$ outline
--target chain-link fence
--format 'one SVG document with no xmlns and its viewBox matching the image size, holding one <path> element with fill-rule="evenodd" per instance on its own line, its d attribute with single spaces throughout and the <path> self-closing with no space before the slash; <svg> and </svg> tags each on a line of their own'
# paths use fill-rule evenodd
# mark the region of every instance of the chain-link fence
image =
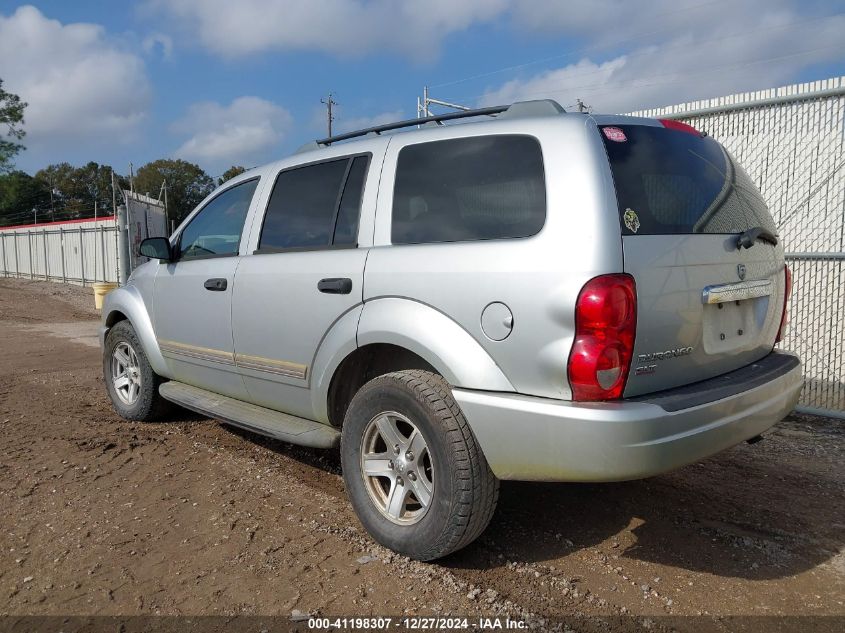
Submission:
<svg viewBox="0 0 845 633">
<path fill-rule="evenodd" d="M 677 119 L 688 123 L 716 138 L 737 158 L 760 188 L 778 225 L 794 280 L 790 310 L 790 326 L 782 346 L 800 353 L 804 366 L 806 384 L 800 402 L 802 410 L 845 417 L 845 165 L 845 76 L 828 80 L 684 104 L 634 113 L 640 116 Z"/>
</svg>

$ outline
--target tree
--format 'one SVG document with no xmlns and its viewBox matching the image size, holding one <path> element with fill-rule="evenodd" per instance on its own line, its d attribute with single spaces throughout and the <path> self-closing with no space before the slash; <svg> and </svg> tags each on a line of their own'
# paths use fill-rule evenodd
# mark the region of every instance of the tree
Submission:
<svg viewBox="0 0 845 633">
<path fill-rule="evenodd" d="M 52 191 L 52 196 L 49 202 L 51 211 L 55 211 L 55 219 L 72 219 L 86 217 L 93 217 L 96 203 L 97 214 L 101 216 L 114 214 L 111 178 L 112 168 L 92 161 L 81 167 L 74 167 L 68 163 L 53 164 L 37 172 L 35 178 L 44 184 L 48 192 Z M 116 174 L 116 187 L 128 188 L 128 181 L 123 177 Z"/>
<path fill-rule="evenodd" d="M 246 168 L 239 166 L 232 166 L 224 172 L 218 179 L 217 184 L 218 186 L 231 179 L 245 172 Z"/>
<path fill-rule="evenodd" d="M 136 192 L 157 197 L 163 182 L 167 181 L 168 209 L 169 219 L 179 222 L 191 212 L 215 187 L 214 180 L 197 165 L 180 159 L 159 159 L 143 166 L 138 171 L 134 181 L 134 188 Z"/>
<path fill-rule="evenodd" d="M 49 219 L 50 197 L 50 192 L 43 182 L 21 171 L 13 171 L 0 175 L 0 226 L 32 223 L 35 218 L 34 208 L 36 211 L 39 219 Z"/>
<path fill-rule="evenodd" d="M 0 79 L 0 124 L 5 124 L 7 128 L 6 135 L 0 135 L 0 173 L 6 173 L 12 170 L 13 166 L 12 158 L 25 147 L 17 142 L 24 137 L 25 133 L 19 126 L 25 122 L 23 116 L 27 103 L 21 101 L 18 95 L 7 92 L 2 88 L 4 80 Z"/>
</svg>

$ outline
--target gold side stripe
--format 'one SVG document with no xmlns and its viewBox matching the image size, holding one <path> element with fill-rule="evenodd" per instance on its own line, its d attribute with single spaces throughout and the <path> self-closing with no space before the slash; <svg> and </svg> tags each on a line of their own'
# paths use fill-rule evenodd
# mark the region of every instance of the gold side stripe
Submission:
<svg viewBox="0 0 845 633">
<path fill-rule="evenodd" d="M 235 363 L 239 366 L 250 369 L 292 377 L 305 379 L 307 372 L 307 365 L 287 361 L 271 359 L 263 357 L 241 354 L 235 354 Z"/>
<path fill-rule="evenodd" d="M 307 373 L 307 365 L 292 362 L 242 354 L 234 354 L 229 352 L 162 339 L 157 339 L 163 355 L 177 355 L 226 364 L 236 365 L 243 368 L 297 378 L 305 380 Z"/>
<path fill-rule="evenodd" d="M 230 352 L 186 344 L 170 340 L 158 339 L 159 345 L 163 354 L 177 354 L 187 356 L 194 358 L 227 364 L 234 364 L 234 355 Z"/>
</svg>

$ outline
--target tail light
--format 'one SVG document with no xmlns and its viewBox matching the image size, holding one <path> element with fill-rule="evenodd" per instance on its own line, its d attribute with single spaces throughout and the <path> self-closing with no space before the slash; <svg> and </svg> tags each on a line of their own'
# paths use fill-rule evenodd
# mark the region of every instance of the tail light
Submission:
<svg viewBox="0 0 845 633">
<path fill-rule="evenodd" d="M 634 279 L 628 274 L 610 274 L 592 278 L 581 290 L 577 300 L 575 314 L 575 338 L 568 364 L 568 376 L 574 401 L 601 401 L 621 398 L 626 382 L 632 357 L 636 327 L 636 289 Z"/>
<path fill-rule="evenodd" d="M 701 137 L 702 133 L 692 126 L 683 122 L 671 119 L 658 119 L 665 129 L 671 129 L 685 132 Z"/>
<path fill-rule="evenodd" d="M 785 335 L 786 327 L 788 323 L 788 303 L 792 290 L 792 274 L 788 266 L 785 264 L 784 269 L 785 282 L 784 299 L 780 324 L 776 339 L 776 343 L 782 341 Z"/>
</svg>

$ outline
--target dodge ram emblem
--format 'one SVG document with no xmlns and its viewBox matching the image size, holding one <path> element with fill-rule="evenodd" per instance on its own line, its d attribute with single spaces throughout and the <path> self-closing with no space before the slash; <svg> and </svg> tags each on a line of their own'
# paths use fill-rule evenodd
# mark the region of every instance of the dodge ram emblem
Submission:
<svg viewBox="0 0 845 633">
<path fill-rule="evenodd" d="M 737 267 L 737 273 L 740 280 L 744 280 L 746 276 L 746 266 L 743 264 L 738 264 Z"/>
</svg>

